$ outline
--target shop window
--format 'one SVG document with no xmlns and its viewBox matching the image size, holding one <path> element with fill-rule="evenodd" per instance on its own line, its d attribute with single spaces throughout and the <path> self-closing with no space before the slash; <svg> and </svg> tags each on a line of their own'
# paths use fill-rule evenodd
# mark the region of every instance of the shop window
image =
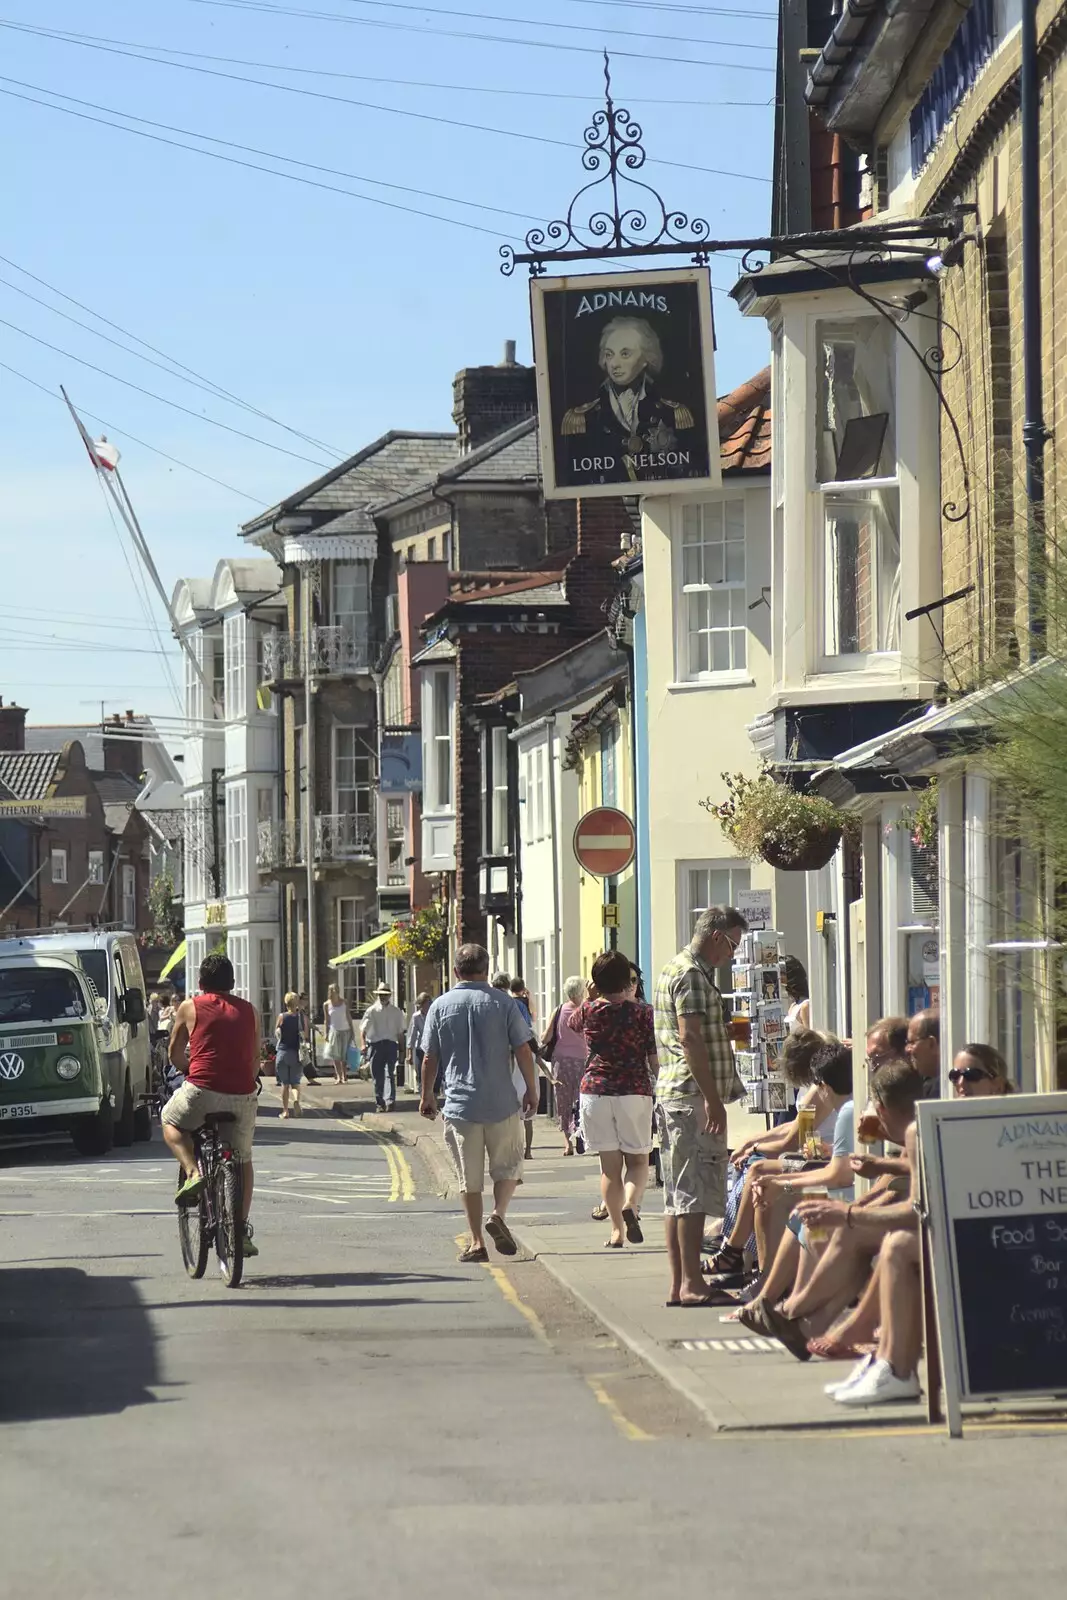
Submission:
<svg viewBox="0 0 1067 1600">
<path fill-rule="evenodd" d="M 834 659 L 898 650 L 900 635 L 900 539 L 899 488 L 896 447 L 894 331 L 883 319 L 876 316 L 816 323 L 816 473 L 822 568 L 822 655 Z"/>
<path fill-rule="evenodd" d="M 681 581 L 680 608 L 682 631 L 678 677 L 690 680 L 747 670 L 747 633 L 744 499 L 737 499 L 685 504 L 682 514 Z"/>
</svg>

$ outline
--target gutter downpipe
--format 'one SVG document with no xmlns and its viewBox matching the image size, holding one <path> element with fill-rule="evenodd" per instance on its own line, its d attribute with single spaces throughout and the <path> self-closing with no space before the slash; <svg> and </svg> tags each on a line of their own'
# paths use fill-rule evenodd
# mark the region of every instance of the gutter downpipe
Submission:
<svg viewBox="0 0 1067 1600">
<path fill-rule="evenodd" d="M 547 718 L 550 827 L 552 843 L 552 877 L 555 936 L 554 941 L 554 969 L 555 999 L 558 1006 L 562 1001 L 562 933 L 560 895 L 560 872 L 559 853 L 560 845 L 557 822 L 555 754 L 556 715 L 553 711 Z"/>
<path fill-rule="evenodd" d="M 311 561 L 301 563 L 302 606 L 305 706 L 305 734 L 304 747 L 306 767 L 304 833 L 308 927 L 307 940 L 308 970 L 309 1038 L 313 1069 L 316 1063 L 314 1031 L 319 1012 L 317 973 L 317 940 L 314 861 L 315 789 L 315 752 L 312 668 L 314 659 L 312 640 L 313 623 Z"/>
<path fill-rule="evenodd" d="M 1028 599 L 1028 655 L 1031 662 L 1044 654 L 1046 633 L 1045 528 L 1045 488 L 1044 447 L 1049 436 L 1043 413 L 1043 363 L 1042 340 L 1040 192 L 1040 140 L 1037 21 L 1037 0 L 1022 0 L 1020 97 L 1022 154 L 1022 219 L 1021 224 L 1023 319 L 1024 421 L 1022 431 L 1026 463 Z"/>
</svg>

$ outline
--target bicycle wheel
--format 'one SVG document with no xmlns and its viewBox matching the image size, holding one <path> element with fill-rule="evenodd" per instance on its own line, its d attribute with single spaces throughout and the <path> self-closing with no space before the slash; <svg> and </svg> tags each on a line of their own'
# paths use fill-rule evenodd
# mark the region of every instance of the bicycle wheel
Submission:
<svg viewBox="0 0 1067 1600">
<path fill-rule="evenodd" d="M 239 1164 L 231 1157 L 220 1161 L 215 1178 L 215 1248 L 221 1272 L 228 1287 L 237 1287 L 240 1283 L 243 1265 L 242 1180 Z"/>
<path fill-rule="evenodd" d="M 210 1235 L 207 1215 L 206 1194 L 203 1190 L 195 1205 L 178 1208 L 178 1230 L 183 1261 L 189 1276 L 194 1279 L 200 1279 L 205 1272 L 210 1246 Z M 184 1175 L 179 1168 L 179 1187 L 184 1180 Z"/>
</svg>

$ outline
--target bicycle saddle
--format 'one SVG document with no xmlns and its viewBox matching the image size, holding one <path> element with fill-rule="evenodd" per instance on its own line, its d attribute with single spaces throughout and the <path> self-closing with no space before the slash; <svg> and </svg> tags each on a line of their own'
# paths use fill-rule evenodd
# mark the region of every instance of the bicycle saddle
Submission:
<svg viewBox="0 0 1067 1600">
<path fill-rule="evenodd" d="M 209 1126 L 218 1127 L 227 1124 L 233 1123 L 236 1119 L 234 1114 L 229 1112 L 207 1113 L 204 1119 L 204 1125 Z"/>
</svg>

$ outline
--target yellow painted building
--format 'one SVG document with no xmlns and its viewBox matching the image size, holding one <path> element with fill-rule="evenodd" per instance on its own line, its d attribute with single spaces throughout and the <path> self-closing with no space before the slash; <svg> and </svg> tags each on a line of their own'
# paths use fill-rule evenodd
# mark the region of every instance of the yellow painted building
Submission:
<svg viewBox="0 0 1067 1600">
<path fill-rule="evenodd" d="M 620 688 L 609 693 L 573 724 L 565 761 L 573 765 L 579 782 L 579 817 L 600 806 L 614 806 L 634 819 L 633 736 L 630 694 Z M 615 879 L 606 880 L 583 871 L 575 862 L 579 878 L 580 963 L 582 976 L 588 978 L 595 958 L 612 944 L 612 930 L 605 922 L 605 906 L 617 904 L 618 926 L 614 931 L 616 947 L 636 960 L 636 872 L 633 864 Z"/>
</svg>

